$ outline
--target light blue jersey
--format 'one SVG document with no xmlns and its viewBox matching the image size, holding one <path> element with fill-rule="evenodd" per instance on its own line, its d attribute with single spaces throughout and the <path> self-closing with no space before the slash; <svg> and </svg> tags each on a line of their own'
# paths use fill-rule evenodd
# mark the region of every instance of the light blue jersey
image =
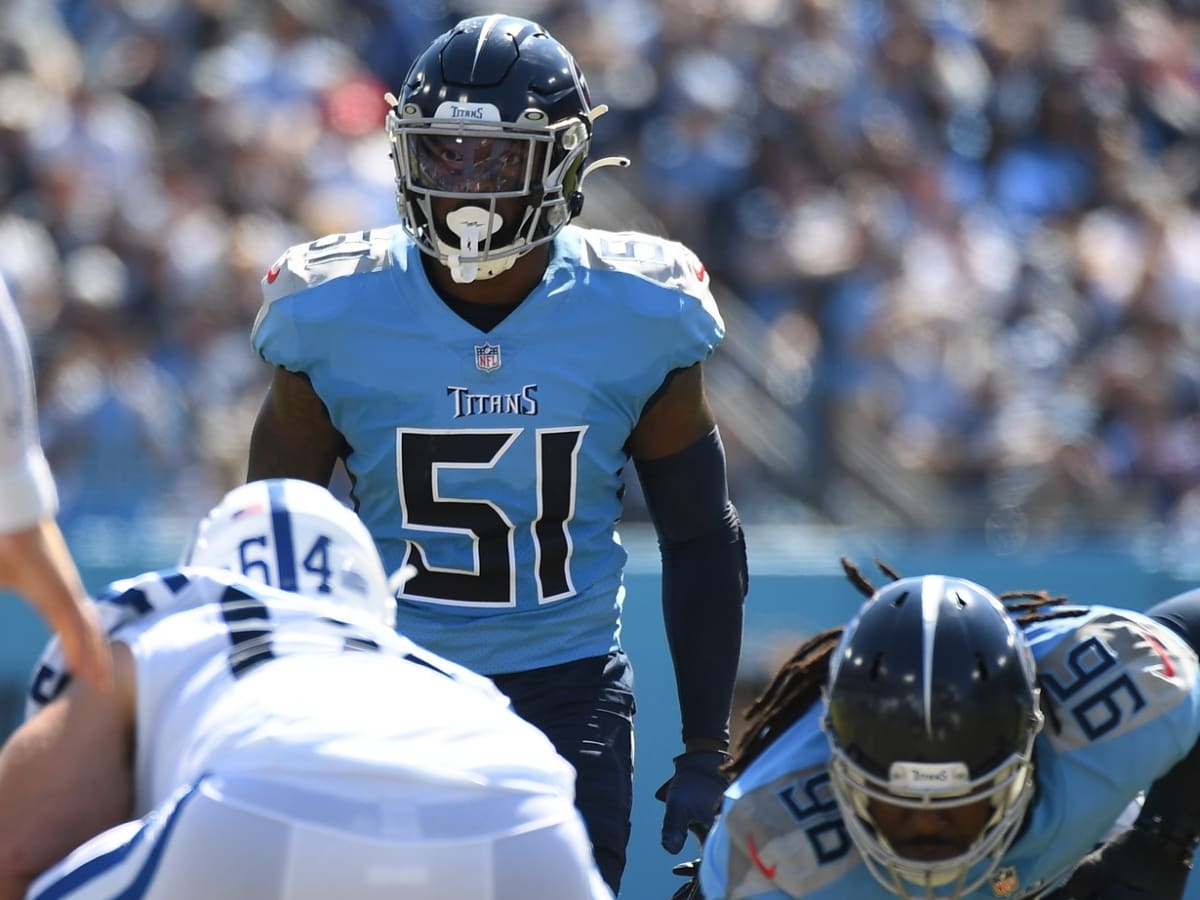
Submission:
<svg viewBox="0 0 1200 900">
<path fill-rule="evenodd" d="M 1060 881 L 1105 835 L 1139 793 L 1189 752 L 1200 736 L 1200 689 L 1195 652 L 1172 631 L 1139 613 L 1093 606 L 1082 616 L 1037 622 L 1024 629 L 1036 659 L 1047 724 L 1036 740 L 1034 755 L 1036 793 L 1021 833 L 1002 858 L 990 881 L 966 896 L 974 900 L 1034 897 Z M 848 836 L 834 799 L 827 771 L 829 745 L 820 725 L 826 707 L 819 702 L 764 751 L 727 790 L 719 818 L 705 844 L 700 883 L 706 900 L 776 900 L 803 896 L 815 900 L 851 900 L 892 896 L 871 875 Z"/>
<path fill-rule="evenodd" d="M 486 675 L 525 670 L 607 653 L 618 648 L 624 553 L 617 533 L 627 441 L 648 402 L 670 372 L 706 359 L 725 332 L 701 262 L 682 245 L 642 234 L 604 232 L 569 226 L 555 238 L 553 257 L 540 285 L 496 327 L 485 334 L 452 312 L 427 281 L 418 251 L 398 226 L 323 239 L 289 249 L 263 280 L 264 302 L 253 331 L 253 346 L 268 363 L 306 374 L 350 448 L 346 463 L 358 512 L 372 532 L 389 572 L 408 562 L 418 570 L 398 595 L 397 627 L 418 643 Z"/>
</svg>

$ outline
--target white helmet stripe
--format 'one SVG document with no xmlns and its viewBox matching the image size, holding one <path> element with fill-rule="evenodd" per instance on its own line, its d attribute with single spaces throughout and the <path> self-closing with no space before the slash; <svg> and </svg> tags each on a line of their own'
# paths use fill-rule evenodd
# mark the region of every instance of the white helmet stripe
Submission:
<svg viewBox="0 0 1200 900">
<path fill-rule="evenodd" d="M 326 488 L 301 479 L 266 479 L 247 483 L 230 491 L 199 524 L 192 546 L 184 557 L 184 564 L 228 569 L 281 590 L 343 603 L 360 609 L 394 628 L 395 598 L 372 537 L 361 519 Z"/>
<path fill-rule="evenodd" d="M 936 574 L 922 578 L 922 686 L 925 724 L 927 736 L 933 739 L 932 716 L 933 648 L 940 606 L 944 588 L 944 578 Z"/>
<path fill-rule="evenodd" d="M 273 535 L 276 551 L 278 576 L 280 581 L 279 587 L 284 591 L 297 591 L 297 576 L 291 517 L 284 496 L 284 483 L 279 480 L 267 481 Z"/>
<path fill-rule="evenodd" d="M 476 69 L 481 56 L 490 35 L 499 22 L 504 16 L 497 14 L 490 15 L 480 31 L 475 50 L 475 54 L 472 63 L 472 70 L 471 75 L 474 79 Z"/>
</svg>

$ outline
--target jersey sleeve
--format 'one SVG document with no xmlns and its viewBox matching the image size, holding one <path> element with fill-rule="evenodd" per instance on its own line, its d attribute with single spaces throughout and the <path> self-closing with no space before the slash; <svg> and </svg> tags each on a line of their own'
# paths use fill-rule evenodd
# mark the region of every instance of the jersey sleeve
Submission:
<svg viewBox="0 0 1200 900">
<path fill-rule="evenodd" d="M 0 533 L 29 527 L 56 514 L 58 501 L 55 483 L 40 443 L 37 426 L 35 393 L 31 357 L 22 324 L 4 285 L 0 281 Z"/>
<path fill-rule="evenodd" d="M 790 895 L 767 884 L 748 884 L 744 878 L 740 883 L 731 883 L 730 878 L 737 870 L 744 870 L 744 866 L 731 859 L 735 854 L 728 829 L 726 816 L 731 802 L 727 798 L 722 809 L 722 814 L 705 840 L 700 869 L 700 883 L 703 896 L 708 900 L 787 900 Z"/>
<path fill-rule="evenodd" d="M 708 359 L 715 351 L 723 339 L 725 332 L 724 323 L 711 296 L 705 301 L 698 302 L 689 294 L 685 294 L 681 304 L 679 355 L 677 368 L 683 368 Z"/>
<path fill-rule="evenodd" d="M 1169 627 L 1137 612 L 1095 606 L 1081 619 L 1062 618 L 1030 633 L 1048 720 L 1044 733 L 1057 752 L 1070 755 L 1116 780 L 1127 779 L 1143 787 L 1163 774 L 1190 750 L 1200 736 L 1200 685 L 1196 653 Z"/>
<path fill-rule="evenodd" d="M 820 790 L 810 797 L 803 791 L 816 784 L 827 784 L 823 769 L 789 775 L 760 786 L 740 796 L 727 794 L 717 821 L 705 841 L 701 869 L 701 889 L 706 900 L 784 900 L 788 898 L 813 896 L 833 887 L 859 863 L 832 799 Z M 858 892 L 848 889 L 844 896 L 853 896 Z"/>
<path fill-rule="evenodd" d="M 782 733 L 727 789 L 718 818 L 706 840 L 701 867 L 701 885 L 706 898 L 771 900 L 794 897 L 859 896 L 863 871 L 861 860 L 843 824 L 833 793 L 827 767 L 829 745 L 819 725 L 825 707 L 820 703 Z"/>
<path fill-rule="evenodd" d="M 186 591 L 195 589 L 198 578 L 175 569 L 149 572 L 112 583 L 95 596 L 94 600 L 101 627 L 110 640 L 126 640 L 133 630 L 156 614 L 168 609 L 177 608 Z M 24 712 L 25 719 L 31 718 L 60 694 L 70 681 L 60 639 L 52 634 L 34 666 Z"/>
<path fill-rule="evenodd" d="M 687 367 L 707 359 L 717 348 L 725 336 L 725 325 L 712 292 L 712 282 L 703 263 L 691 249 L 680 243 L 636 232 L 610 232 L 583 229 L 581 260 L 604 287 L 608 300 L 621 305 L 629 322 L 629 340 L 635 344 L 644 342 L 670 370 Z"/>
<path fill-rule="evenodd" d="M 348 276 L 380 270 L 389 267 L 392 233 L 387 228 L 353 233 L 336 234 L 290 247 L 273 263 L 261 281 L 262 303 L 252 328 L 251 341 L 253 348 L 267 363 L 302 372 L 306 368 L 304 334 L 305 328 L 321 328 L 321 316 L 335 317 L 341 312 L 336 303 L 324 304 L 332 296 L 331 292 L 319 290 Z"/>
<path fill-rule="evenodd" d="M 255 351 L 268 363 L 294 369 L 300 343 L 294 320 L 285 309 L 287 304 L 281 301 L 303 290 L 307 287 L 298 270 L 302 270 L 302 260 L 297 258 L 299 247 L 291 247 L 270 268 L 261 283 L 263 300 L 252 327 L 251 342 Z"/>
<path fill-rule="evenodd" d="M 664 283 L 677 293 L 678 311 L 678 347 L 680 367 L 707 359 L 721 343 L 725 334 L 725 325 L 712 292 L 712 283 L 705 267 L 693 251 L 682 244 L 671 242 L 665 245 L 669 252 L 670 268 L 665 274 Z"/>
</svg>

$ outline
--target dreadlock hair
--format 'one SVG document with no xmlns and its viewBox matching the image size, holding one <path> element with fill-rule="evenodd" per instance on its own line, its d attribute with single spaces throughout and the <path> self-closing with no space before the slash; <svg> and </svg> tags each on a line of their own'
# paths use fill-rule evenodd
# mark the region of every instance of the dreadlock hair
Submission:
<svg viewBox="0 0 1200 900">
<path fill-rule="evenodd" d="M 730 760 L 723 769 L 731 778 L 736 778 L 781 734 L 805 714 L 820 697 L 828 677 L 830 660 L 845 630 L 844 626 L 837 626 L 820 632 L 804 642 L 778 670 L 764 691 L 743 713 L 747 725 Z M 1018 625 L 1024 628 L 1035 622 L 1082 615 L 1085 609 L 1078 606 L 1065 606 L 1069 601 L 1064 596 L 1053 596 L 1045 591 L 1010 591 L 997 595 Z M 859 592 L 870 599 L 878 590 L 849 559 L 842 557 L 840 561 L 846 577 Z M 874 563 L 890 581 L 900 580 L 901 575 L 889 565 L 877 559 Z M 1059 731 L 1057 719 L 1051 707 L 1047 711 L 1052 727 Z"/>
</svg>

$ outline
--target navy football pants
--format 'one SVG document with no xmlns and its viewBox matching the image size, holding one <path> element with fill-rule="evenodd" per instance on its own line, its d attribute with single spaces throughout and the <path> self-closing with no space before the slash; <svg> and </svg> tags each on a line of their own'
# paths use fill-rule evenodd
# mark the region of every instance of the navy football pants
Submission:
<svg viewBox="0 0 1200 900">
<path fill-rule="evenodd" d="M 543 731 L 561 755 L 577 770 L 576 805 L 586 823 L 596 865 L 616 896 L 625 864 L 631 825 L 633 763 L 633 672 L 626 654 L 618 651 L 602 657 L 593 657 L 539 669 L 491 676 L 496 685 L 510 698 L 517 713 Z"/>
</svg>

